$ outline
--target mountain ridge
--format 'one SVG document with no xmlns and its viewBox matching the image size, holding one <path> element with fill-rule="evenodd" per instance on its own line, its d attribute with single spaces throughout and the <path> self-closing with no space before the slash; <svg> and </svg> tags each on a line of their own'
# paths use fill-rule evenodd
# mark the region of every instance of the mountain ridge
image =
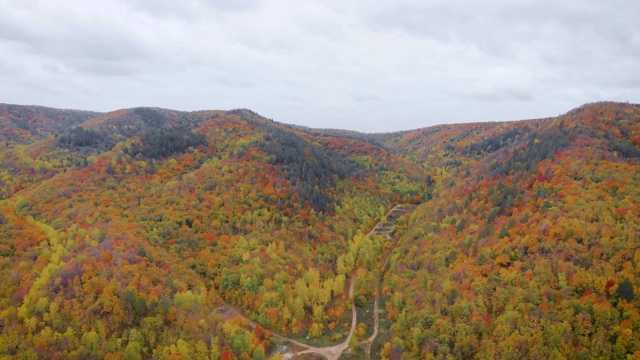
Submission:
<svg viewBox="0 0 640 360">
<path fill-rule="evenodd" d="M 640 182 L 640 105 L 600 102 L 579 107 L 557 117 L 509 122 L 451 124 L 383 134 L 307 128 L 275 122 L 249 110 L 181 112 L 157 108 L 130 108 L 88 117 L 50 110 L 25 119 L 25 131 L 0 143 L 0 280 L 6 286 L 0 290 L 0 355 L 49 358 L 206 356 L 210 358 L 278 358 L 281 344 L 269 338 L 267 330 L 323 345 L 340 343 L 347 333 L 352 302 L 359 308 L 356 342 L 343 357 L 360 359 L 365 354 L 356 344 L 365 339 L 374 321 L 364 309 L 372 310 L 380 280 L 379 333 L 371 348 L 372 358 L 477 358 L 573 356 L 623 358 L 640 350 L 638 302 L 640 238 Z M 366 234 L 398 202 L 418 205 L 412 213 L 398 219 L 391 239 Z M 240 307 L 259 325 L 251 331 L 241 319 L 230 319 L 219 311 L 225 302 Z M 345 292 L 350 274 L 357 274 L 353 298 Z M 379 270 L 386 254 L 392 254 L 381 279 Z"/>
<path fill-rule="evenodd" d="M 149 110 L 172 115 L 183 114 L 233 113 L 238 114 L 246 113 L 256 118 L 282 126 L 304 132 L 308 132 L 318 134 L 331 134 L 339 136 L 353 136 L 376 137 L 394 134 L 411 133 L 428 131 L 433 128 L 444 126 L 456 126 L 470 124 L 470 125 L 500 123 L 510 123 L 514 122 L 547 120 L 582 112 L 586 109 L 603 105 L 622 106 L 624 105 L 634 107 L 640 106 L 640 104 L 631 104 L 628 102 L 600 101 L 598 102 L 586 103 L 569 110 L 563 114 L 556 116 L 552 116 L 540 118 L 521 119 L 505 121 L 486 121 L 478 122 L 468 121 L 457 123 L 438 124 L 404 130 L 398 130 L 387 132 L 378 132 L 370 133 L 353 130 L 346 130 L 335 128 L 314 128 L 295 124 L 281 123 L 261 115 L 249 109 L 245 108 L 226 110 L 195 110 L 191 111 L 175 110 L 167 108 L 142 106 L 138 107 L 126 108 L 119 109 L 106 112 L 99 112 L 88 110 L 65 109 L 46 106 L 32 105 L 20 105 L 16 104 L 0 103 L 0 108 L 3 112 L 8 113 L 23 111 L 29 111 L 33 113 L 43 113 L 48 111 L 53 112 L 85 114 L 92 117 L 83 120 L 86 121 L 96 118 L 104 117 L 107 119 L 113 119 L 115 115 L 133 112 L 137 110 Z M 74 123 L 67 126 L 75 126 L 80 125 L 80 123 Z"/>
</svg>

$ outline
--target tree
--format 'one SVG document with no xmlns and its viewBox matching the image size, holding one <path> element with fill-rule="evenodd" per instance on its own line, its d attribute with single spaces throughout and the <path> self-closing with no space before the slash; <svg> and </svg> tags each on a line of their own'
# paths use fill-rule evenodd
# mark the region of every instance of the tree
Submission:
<svg viewBox="0 0 640 360">
<path fill-rule="evenodd" d="M 617 295 L 628 302 L 632 302 L 635 298 L 633 285 L 631 281 L 627 278 L 626 278 L 618 285 Z"/>
<path fill-rule="evenodd" d="M 266 358 L 265 354 L 264 349 L 262 346 L 258 346 L 254 351 L 253 353 L 252 360 L 265 360 Z"/>
<path fill-rule="evenodd" d="M 94 331 L 90 331 L 82 335 L 81 342 L 88 356 L 91 357 L 97 356 L 99 338 L 98 334 Z"/>
<path fill-rule="evenodd" d="M 142 360 L 142 354 L 141 356 L 142 350 L 140 344 L 135 341 L 129 341 L 129 342 L 126 347 L 124 353 L 124 359 L 127 360 Z"/>
<path fill-rule="evenodd" d="M 221 358 L 221 354 L 220 352 L 219 341 L 217 337 L 212 340 L 212 341 L 209 359 L 213 360 L 220 360 Z"/>
<path fill-rule="evenodd" d="M 323 330 L 323 326 L 320 324 L 314 322 L 311 326 L 308 333 L 309 337 L 314 338 L 322 336 Z"/>
</svg>

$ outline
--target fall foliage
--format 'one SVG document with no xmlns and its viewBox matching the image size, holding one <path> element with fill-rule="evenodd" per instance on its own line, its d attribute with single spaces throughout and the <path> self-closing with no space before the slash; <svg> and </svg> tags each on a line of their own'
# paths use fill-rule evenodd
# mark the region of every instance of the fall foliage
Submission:
<svg viewBox="0 0 640 360">
<path fill-rule="evenodd" d="M 638 286 L 640 282 L 640 106 L 620 103 L 599 103 L 582 106 L 556 118 L 512 122 L 447 125 L 391 134 L 361 134 L 347 131 L 311 129 L 277 123 L 247 110 L 183 112 L 153 108 L 126 109 L 104 114 L 0 104 L 0 316 L 0 357 L 44 358 L 177 359 L 277 359 L 282 340 L 272 333 L 318 343 L 338 343 L 348 334 L 352 302 L 360 311 L 351 356 L 358 358 L 358 342 L 372 334 L 371 304 L 380 296 L 380 332 L 371 345 L 371 357 L 389 359 L 456 358 L 622 358 L 640 353 Z M 399 203 L 417 205 L 413 211 L 393 219 L 383 219 L 390 209 Z M 390 238 L 368 233 L 378 221 L 395 223 Z M 349 298 L 347 288 L 352 275 L 355 279 L 355 297 Z"/>
</svg>

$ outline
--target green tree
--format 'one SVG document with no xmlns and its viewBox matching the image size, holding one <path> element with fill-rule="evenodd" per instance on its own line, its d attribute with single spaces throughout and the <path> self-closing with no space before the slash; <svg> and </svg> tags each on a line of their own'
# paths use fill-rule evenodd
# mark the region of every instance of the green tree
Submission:
<svg viewBox="0 0 640 360">
<path fill-rule="evenodd" d="M 625 278 L 625 280 L 620 283 L 617 290 L 617 295 L 621 298 L 629 302 L 633 301 L 635 297 L 633 285 L 631 281 L 627 278 Z"/>
<path fill-rule="evenodd" d="M 217 337 L 215 338 L 214 338 L 211 345 L 210 356 L 209 355 L 210 360 L 218 360 L 221 358 L 221 354 L 219 345 L 219 341 Z"/>
<path fill-rule="evenodd" d="M 208 351 L 209 353 L 209 351 L 205 343 L 201 340 L 199 340 L 196 344 L 193 359 L 196 360 L 209 360 Z"/>
<path fill-rule="evenodd" d="M 258 346 L 254 351 L 253 353 L 252 360 L 265 360 L 266 358 L 265 354 L 264 349 L 262 346 Z"/>
<path fill-rule="evenodd" d="M 96 357 L 97 355 L 99 338 L 98 334 L 94 331 L 90 331 L 83 334 L 81 339 L 81 343 L 85 350 L 85 354 L 89 357 Z"/>
<path fill-rule="evenodd" d="M 140 344 L 135 341 L 129 341 L 129 342 L 126 347 L 124 353 L 124 359 L 127 360 L 142 360 L 142 348 Z"/>
</svg>

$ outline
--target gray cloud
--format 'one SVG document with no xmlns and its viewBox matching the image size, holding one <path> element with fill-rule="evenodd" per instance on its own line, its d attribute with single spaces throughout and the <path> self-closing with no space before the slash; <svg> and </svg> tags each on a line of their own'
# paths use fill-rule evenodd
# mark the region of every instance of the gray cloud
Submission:
<svg viewBox="0 0 640 360">
<path fill-rule="evenodd" d="M 73 0 L 0 0 L 0 102 L 25 103 L 103 111 L 142 105 L 167 107 L 181 110 L 250 108 L 275 120 L 309 126 L 343 128 L 374 132 L 415 128 L 446 122 L 509 120 L 556 115 L 586 102 L 608 100 L 640 102 L 640 28 L 636 24 L 640 14 L 640 3 L 633 0 L 589 1 L 430 1 L 352 0 L 343 2 L 271 0 L 132 0 L 107 0 L 96 2 Z"/>
</svg>

